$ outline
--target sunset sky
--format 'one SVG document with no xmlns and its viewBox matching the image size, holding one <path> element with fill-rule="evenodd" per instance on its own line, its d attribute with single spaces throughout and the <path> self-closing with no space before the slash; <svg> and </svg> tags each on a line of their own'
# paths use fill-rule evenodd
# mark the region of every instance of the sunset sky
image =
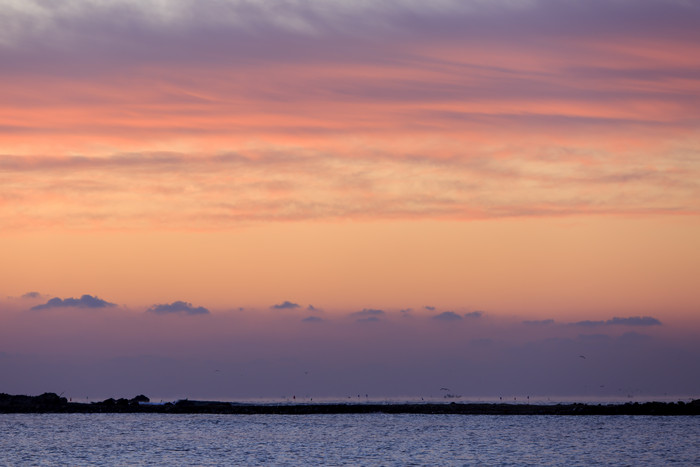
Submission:
<svg viewBox="0 0 700 467">
<path fill-rule="evenodd" d="M 700 395 L 700 3 L 689 0 L 152 0 L 0 0 L 0 392 L 36 394 L 49 391 L 85 398 L 151 396 L 230 399 L 255 397 L 442 396 L 440 386 L 465 397 L 537 396 L 636 397 Z"/>
</svg>

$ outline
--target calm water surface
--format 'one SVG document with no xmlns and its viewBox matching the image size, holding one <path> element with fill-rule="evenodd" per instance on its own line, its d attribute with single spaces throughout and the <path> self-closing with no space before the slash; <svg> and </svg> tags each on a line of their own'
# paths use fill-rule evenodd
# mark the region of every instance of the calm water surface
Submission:
<svg viewBox="0 0 700 467">
<path fill-rule="evenodd" d="M 700 417 L 586 416 L 496 416 L 360 414 L 283 416 L 269 415 L 78 414 L 0 414 L 0 465 L 292 465 L 315 464 L 338 465 L 595 465 L 700 465 Z"/>
</svg>

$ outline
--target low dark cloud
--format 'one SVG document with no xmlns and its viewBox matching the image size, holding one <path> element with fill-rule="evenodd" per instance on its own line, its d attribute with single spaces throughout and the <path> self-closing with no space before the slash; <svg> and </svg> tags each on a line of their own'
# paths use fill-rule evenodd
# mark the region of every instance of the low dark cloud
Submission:
<svg viewBox="0 0 700 467">
<path fill-rule="evenodd" d="M 380 309 L 370 309 L 364 308 L 366 309 L 352 313 L 351 316 L 360 317 L 375 317 L 384 315 L 384 311 Z"/>
<path fill-rule="evenodd" d="M 526 320 L 522 322 L 523 324 L 527 325 L 536 326 L 549 325 L 554 323 L 554 319 L 544 319 L 542 320 Z"/>
<path fill-rule="evenodd" d="M 474 311 L 466 313 L 464 315 L 465 318 L 480 318 L 483 316 L 484 312 L 482 311 Z"/>
<path fill-rule="evenodd" d="M 273 305 L 269 308 L 278 310 L 285 309 L 295 309 L 300 307 L 300 305 L 299 304 L 288 301 L 284 301 L 283 303 Z"/>
<path fill-rule="evenodd" d="M 662 323 L 656 318 L 645 316 L 646 317 L 635 316 L 633 317 L 628 317 L 624 318 L 620 317 L 614 317 L 605 321 L 601 320 L 587 320 L 571 323 L 572 325 L 579 326 L 586 326 L 590 327 L 592 326 L 615 325 L 638 326 L 646 326 L 661 325 Z"/>
<path fill-rule="evenodd" d="M 458 314 L 454 312 L 450 311 L 446 311 L 432 317 L 432 319 L 444 321 L 456 321 L 464 319 Z"/>
<path fill-rule="evenodd" d="M 315 311 L 319 311 L 319 309 L 310 304 L 306 307 L 307 311 L 311 311 L 311 312 Z"/>
<path fill-rule="evenodd" d="M 595 321 L 589 320 L 583 320 L 585 321 L 580 321 L 572 323 L 571 324 L 575 326 L 584 326 L 588 327 L 593 326 L 597 326 L 604 325 L 606 321 L 599 320 Z"/>
<path fill-rule="evenodd" d="M 209 314 L 209 310 L 203 307 L 195 307 L 190 303 L 182 301 L 176 301 L 170 304 L 162 304 L 154 305 L 147 310 L 147 312 L 158 314 L 173 314 L 180 313 L 190 315 L 198 315 Z"/>
<path fill-rule="evenodd" d="M 33 291 L 24 294 L 20 297 L 23 299 L 38 299 L 43 297 L 43 295 L 42 294 L 38 292 Z"/>
<path fill-rule="evenodd" d="M 314 316 L 310 316 L 301 320 L 302 322 L 313 323 L 319 323 L 324 321 L 322 318 Z"/>
<path fill-rule="evenodd" d="M 67 298 L 63 299 L 56 297 L 49 300 L 44 304 L 38 305 L 31 308 L 33 310 L 39 310 L 57 308 L 63 308 L 67 307 L 82 308 L 96 309 L 116 306 L 116 304 L 111 303 L 92 295 L 84 294 L 79 299 L 73 298 Z"/>
<path fill-rule="evenodd" d="M 643 317 L 635 316 L 637 317 L 628 317 L 626 318 L 614 317 L 606 322 L 606 324 L 611 325 L 618 325 L 641 326 L 646 326 L 659 325 L 663 324 L 657 319 L 652 317 L 647 316 Z"/>
<path fill-rule="evenodd" d="M 429 311 L 434 311 L 436 308 L 433 306 L 424 306 L 425 309 Z"/>
</svg>

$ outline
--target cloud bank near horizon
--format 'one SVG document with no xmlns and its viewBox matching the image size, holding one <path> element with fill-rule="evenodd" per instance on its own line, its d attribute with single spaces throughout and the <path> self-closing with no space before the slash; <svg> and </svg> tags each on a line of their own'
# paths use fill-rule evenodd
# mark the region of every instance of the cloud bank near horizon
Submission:
<svg viewBox="0 0 700 467">
<path fill-rule="evenodd" d="M 178 300 L 171 303 L 155 304 L 145 308 L 145 312 L 158 315 L 175 315 L 179 314 L 198 315 L 212 314 L 221 316 L 225 315 L 246 316 L 263 321 L 288 316 L 306 317 L 308 321 L 324 322 L 333 321 L 340 323 L 350 320 L 377 321 L 382 317 L 392 321 L 402 322 L 407 317 L 438 321 L 484 321 L 487 315 L 484 311 L 478 310 L 456 312 L 448 309 L 435 314 L 438 308 L 434 306 L 382 309 L 369 307 L 349 312 L 341 308 L 321 309 L 310 305 L 303 307 L 297 303 L 287 300 L 267 307 L 224 307 L 213 312 L 204 306 L 195 306 L 188 301 Z M 133 309 L 124 307 L 90 294 L 84 294 L 79 298 L 63 298 L 55 297 L 42 304 L 32 306 L 28 308 L 9 296 L 5 302 L 0 301 L 0 307 L 15 312 L 68 308 L 87 309 L 114 308 L 117 313 L 127 318 L 133 315 Z M 557 327 L 561 329 L 567 327 L 653 327 L 662 326 L 662 322 L 653 316 L 631 316 L 623 317 L 615 316 L 606 320 L 555 321 L 552 317 L 546 319 L 513 321 L 511 325 L 520 324 L 530 327 Z M 20 300 L 36 300 L 46 296 L 40 292 L 32 291 L 19 296 Z M 282 315 L 268 311 L 286 310 L 290 312 Z M 308 312 L 323 313 L 324 317 L 309 315 Z M 503 319 L 496 315 L 489 318 L 499 320 Z"/>
<path fill-rule="evenodd" d="M 612 324 L 590 330 L 565 323 L 534 326 L 488 314 L 476 319 L 463 318 L 467 311 L 453 312 L 458 318 L 446 324 L 434 319 L 435 311 L 415 311 L 408 319 L 400 309 L 358 315 L 327 311 L 321 319 L 301 307 L 282 314 L 263 306 L 258 310 L 211 311 L 206 319 L 181 319 L 177 316 L 198 309 L 186 301 L 162 305 L 163 313 L 146 313 L 114 308 L 108 316 L 86 309 L 63 313 L 36 313 L 29 311 L 0 315 L 0 370 L 4 375 L 2 392 L 39 393 L 59 386 L 76 397 L 86 390 L 93 397 L 110 397 L 129 390 L 161 397 L 280 397 L 284 394 L 310 397 L 343 396 L 354 393 L 440 397 L 439 388 L 444 386 L 465 397 L 516 394 L 605 397 L 696 391 L 700 386 L 696 373 L 687 371 L 700 359 L 700 345 L 675 324 L 641 325 L 637 316 L 604 319 Z M 364 324 L 355 320 L 379 317 L 382 321 Z"/>
</svg>

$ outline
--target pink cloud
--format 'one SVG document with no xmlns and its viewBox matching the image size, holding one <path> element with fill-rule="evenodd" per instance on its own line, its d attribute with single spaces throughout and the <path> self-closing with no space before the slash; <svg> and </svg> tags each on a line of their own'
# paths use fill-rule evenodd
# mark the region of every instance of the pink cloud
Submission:
<svg viewBox="0 0 700 467">
<path fill-rule="evenodd" d="M 679 2 L 644 1 L 634 7 L 597 1 L 580 4 L 540 1 L 524 4 L 443 2 L 438 8 L 392 2 L 380 6 L 278 4 L 285 16 L 270 15 L 264 7 L 239 2 L 196 4 L 182 0 L 167 8 L 113 3 L 88 8 L 78 2 L 68 9 L 12 8 L 7 21 L 43 27 L 9 28 L 1 44 L 0 131 L 4 146 L 0 200 L 4 207 L 3 224 L 13 230 L 57 225 L 70 228 L 159 227 L 185 229 L 194 223 L 207 229 L 227 228 L 242 222 L 324 219 L 476 219 L 601 214 L 696 214 L 698 197 L 694 128 L 698 118 L 697 67 L 688 57 L 696 55 L 696 8 Z M 376 20 L 356 27 L 348 27 L 347 18 L 364 19 L 369 13 Z M 100 41 L 82 39 L 99 29 Z M 681 48 L 685 53 L 663 53 Z"/>
</svg>

